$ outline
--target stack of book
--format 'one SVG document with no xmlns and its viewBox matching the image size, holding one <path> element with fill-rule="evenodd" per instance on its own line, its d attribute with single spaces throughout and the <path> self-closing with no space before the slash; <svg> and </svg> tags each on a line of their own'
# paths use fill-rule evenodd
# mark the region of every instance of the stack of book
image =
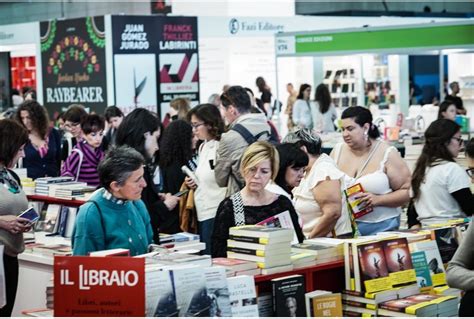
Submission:
<svg viewBox="0 0 474 319">
<path fill-rule="evenodd" d="M 54 309 L 54 284 L 52 279 L 47 285 L 46 288 L 46 308 L 50 309 Z"/>
<path fill-rule="evenodd" d="M 22 178 L 21 180 L 22 188 L 26 195 L 34 195 L 35 193 L 36 183 L 30 178 Z"/>
<path fill-rule="evenodd" d="M 41 231 L 59 235 L 68 238 L 72 236 L 75 221 L 77 213 L 77 207 L 71 207 L 55 204 L 49 204 L 46 209 L 45 213 L 42 212 L 40 218 L 34 227 L 35 231 Z"/>
<path fill-rule="evenodd" d="M 236 259 L 226 258 L 213 258 L 212 261 L 213 266 L 222 266 L 226 271 L 227 277 L 232 277 L 242 275 L 249 275 L 253 276 L 261 274 L 261 270 L 257 267 L 257 263 L 252 261 L 248 261 Z"/>
<path fill-rule="evenodd" d="M 344 260 L 343 247 L 343 240 L 335 240 L 340 242 L 340 244 L 330 243 L 326 243 L 324 240 L 318 241 L 318 239 L 309 239 L 311 240 L 306 240 L 302 243 L 292 245 L 292 252 L 297 253 L 303 253 L 310 254 L 315 256 L 315 260 L 314 264 L 320 264 L 338 261 Z"/>
<path fill-rule="evenodd" d="M 293 239 L 293 230 L 289 229 L 277 228 L 262 226 L 240 226 L 230 228 L 229 233 L 229 237 L 227 249 L 227 258 L 238 259 L 257 262 L 257 266 L 262 269 L 262 274 L 266 274 L 291 270 L 293 267 L 291 263 L 291 243 Z"/>
<path fill-rule="evenodd" d="M 159 238 L 160 242 L 159 246 L 167 249 L 171 251 L 178 251 L 186 253 L 197 253 L 205 249 L 205 243 L 201 242 L 199 235 L 186 232 L 182 232 L 174 234 L 168 234 L 160 233 Z"/>
<path fill-rule="evenodd" d="M 70 245 L 58 244 L 32 244 L 31 249 L 33 253 L 36 253 L 41 254 L 47 256 L 68 256 L 72 255 L 72 249 Z"/>
<path fill-rule="evenodd" d="M 303 253 L 296 252 L 292 252 L 291 256 L 291 260 L 294 269 L 307 267 L 314 266 L 316 261 L 316 256 L 312 254 L 301 252 Z"/>
<path fill-rule="evenodd" d="M 383 291 L 376 293 L 369 293 L 359 292 L 352 290 L 344 290 L 342 297 L 342 303 L 343 315 L 349 317 L 360 317 L 375 316 L 377 315 L 378 305 L 383 302 L 397 299 L 398 295 L 396 290 L 389 290 Z"/>
<path fill-rule="evenodd" d="M 67 182 L 63 183 L 59 183 L 49 186 L 49 196 L 52 197 L 72 200 L 75 199 L 82 200 L 86 198 L 86 193 L 90 193 L 96 190 L 96 187 L 88 186 L 87 187 L 87 183 L 81 182 Z"/>
<path fill-rule="evenodd" d="M 419 294 L 417 295 L 409 296 L 405 298 L 387 301 L 383 302 L 379 304 L 378 315 L 392 317 L 446 317 L 457 316 L 458 310 L 458 301 L 456 297 L 452 296 L 441 296 L 425 294 Z"/>
<path fill-rule="evenodd" d="M 66 176 L 63 176 L 59 177 L 44 177 L 36 179 L 35 182 L 36 183 L 35 190 L 36 194 L 45 196 L 49 196 L 49 187 L 52 185 L 60 183 L 73 182 L 75 178 L 67 176 Z"/>
<path fill-rule="evenodd" d="M 190 264 L 194 266 L 209 267 L 212 265 L 212 260 L 210 255 L 197 255 L 181 253 L 177 252 L 165 253 L 156 253 L 155 252 L 137 256 L 134 257 L 142 257 L 149 258 L 151 262 L 156 264 L 165 268 L 169 268 L 173 266 L 180 266 Z"/>
</svg>

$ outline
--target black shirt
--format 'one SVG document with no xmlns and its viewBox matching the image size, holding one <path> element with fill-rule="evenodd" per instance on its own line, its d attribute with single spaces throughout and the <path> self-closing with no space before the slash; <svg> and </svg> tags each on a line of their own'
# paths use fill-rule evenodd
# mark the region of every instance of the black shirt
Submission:
<svg viewBox="0 0 474 319">
<path fill-rule="evenodd" d="M 463 102 L 461 98 L 457 96 L 447 95 L 445 99 L 446 101 L 450 101 L 451 102 L 455 105 L 457 110 L 465 110 L 463 104 Z"/>
<path fill-rule="evenodd" d="M 304 236 L 298 222 L 298 216 L 291 201 L 287 197 L 280 195 L 275 201 L 270 204 L 261 206 L 244 206 L 245 224 L 248 225 L 254 225 L 265 219 L 276 215 L 285 211 L 289 211 L 299 242 L 304 241 Z M 227 240 L 229 237 L 229 228 L 236 226 L 234 220 L 234 213 L 232 201 L 230 198 L 225 198 L 220 204 L 217 211 L 212 238 L 212 257 L 227 257 Z"/>
</svg>

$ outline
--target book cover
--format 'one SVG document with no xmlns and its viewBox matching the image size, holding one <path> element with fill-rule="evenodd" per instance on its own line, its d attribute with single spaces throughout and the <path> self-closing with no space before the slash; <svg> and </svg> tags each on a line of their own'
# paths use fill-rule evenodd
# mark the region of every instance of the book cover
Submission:
<svg viewBox="0 0 474 319">
<path fill-rule="evenodd" d="M 226 272 L 224 267 L 208 267 L 204 269 L 204 274 L 206 281 L 206 286 L 208 295 L 211 302 L 210 311 L 210 317 L 232 317 L 232 312 L 230 302 L 230 296 L 226 276 Z"/>
<path fill-rule="evenodd" d="M 391 280 L 390 280 L 383 247 L 381 242 L 370 243 L 357 245 L 358 254 L 360 265 L 360 273 L 362 282 L 364 283 L 365 289 L 368 293 L 391 289 L 392 287 Z"/>
<path fill-rule="evenodd" d="M 311 299 L 313 306 L 313 311 L 311 315 L 313 317 L 342 317 L 342 301 L 340 293 L 333 293 L 333 294 L 314 297 Z"/>
<path fill-rule="evenodd" d="M 426 259 L 426 255 L 424 251 L 417 251 L 419 252 L 414 252 L 411 254 L 412 258 L 413 266 L 415 270 L 416 274 L 417 283 L 418 287 L 422 288 L 431 286 L 433 285 L 428 264 Z"/>
<path fill-rule="evenodd" d="M 258 317 L 259 315 L 257 302 L 255 284 L 253 276 L 237 276 L 235 277 L 227 278 L 229 292 L 232 312 L 232 317 Z"/>
<path fill-rule="evenodd" d="M 146 282 L 146 313 L 147 317 L 174 317 L 178 315 L 178 311 L 176 299 L 169 270 L 152 269 L 154 270 L 146 270 L 145 274 Z"/>
<path fill-rule="evenodd" d="M 436 229 L 433 232 L 434 238 L 431 238 L 436 240 L 441 257 L 443 263 L 447 263 L 451 260 L 455 253 L 459 245 L 457 236 L 456 227 L 450 227 L 446 228 Z"/>
<path fill-rule="evenodd" d="M 273 302 L 274 308 L 275 316 L 280 317 L 305 317 L 305 281 L 303 275 L 293 275 L 290 276 L 272 279 Z"/>
<path fill-rule="evenodd" d="M 262 250 L 258 250 L 239 247 L 236 247 L 228 246 L 226 251 L 230 252 L 249 255 L 263 257 L 270 256 L 275 254 L 279 254 L 286 253 L 289 255 L 291 253 L 291 249 L 290 246 L 287 246 L 286 249 L 282 249 Z"/>
<path fill-rule="evenodd" d="M 396 238 L 394 239 L 384 240 L 382 243 L 390 279 L 394 287 L 408 284 L 416 282 L 416 273 L 413 267 L 410 251 L 408 246 L 408 242 L 406 238 Z"/>
<path fill-rule="evenodd" d="M 273 303 L 272 301 L 273 297 L 271 293 L 267 292 L 268 293 L 263 293 L 258 295 L 257 299 L 258 309 L 260 317 L 272 317 L 273 315 Z"/>
<path fill-rule="evenodd" d="M 425 252 L 426 258 L 430 272 L 431 277 L 433 285 L 434 286 L 446 285 L 446 275 L 444 267 L 439 250 L 437 244 L 435 240 L 431 240 L 425 241 L 411 243 L 410 246 L 414 252 L 421 251 Z"/>
<path fill-rule="evenodd" d="M 346 195 L 349 206 L 355 219 L 359 218 L 373 211 L 373 208 L 365 202 L 362 202 L 359 198 L 365 191 L 360 183 L 356 183 L 358 184 L 353 185 L 345 190 Z"/>
<path fill-rule="evenodd" d="M 72 236 L 73 231 L 75 222 L 77 215 L 77 207 L 68 207 L 69 209 L 68 216 L 66 224 L 66 228 L 64 233 L 64 237 L 69 238 Z"/>
<path fill-rule="evenodd" d="M 35 230 L 38 231 L 42 231 L 51 233 L 55 232 L 57 225 L 61 209 L 61 205 L 53 204 L 49 204 L 47 207 L 45 216 L 43 221 L 40 219 L 36 224 Z"/>
<path fill-rule="evenodd" d="M 210 313 L 211 301 L 207 294 L 206 282 L 203 269 L 198 267 L 192 267 L 184 268 L 171 269 L 174 292 L 179 311 L 179 316 L 192 317 L 209 317 Z"/>
<path fill-rule="evenodd" d="M 313 309 L 313 305 L 311 301 L 312 298 L 320 296 L 332 294 L 331 293 L 330 291 L 322 290 L 314 290 L 316 291 L 312 291 L 305 294 L 305 298 L 306 316 L 308 317 L 312 317 Z"/>
<path fill-rule="evenodd" d="M 227 247 L 235 247 L 249 249 L 265 251 L 265 252 L 270 251 L 285 249 L 289 247 L 288 243 L 287 242 L 279 243 L 273 243 L 270 245 L 264 244 L 254 243 L 243 241 L 238 241 L 229 239 L 228 241 L 227 239 Z"/>
<path fill-rule="evenodd" d="M 284 228 L 292 230 L 293 234 L 293 238 L 292 243 L 299 243 L 298 239 L 289 211 L 285 211 L 283 212 L 278 214 L 270 217 L 256 224 L 256 225 L 260 225 L 269 227 Z"/>
<path fill-rule="evenodd" d="M 69 207 L 65 206 L 62 206 L 61 209 L 58 226 L 57 228 L 57 232 L 59 235 L 64 237 L 66 232 L 67 222 L 68 217 L 69 219 L 69 214 L 70 212 Z"/>
</svg>

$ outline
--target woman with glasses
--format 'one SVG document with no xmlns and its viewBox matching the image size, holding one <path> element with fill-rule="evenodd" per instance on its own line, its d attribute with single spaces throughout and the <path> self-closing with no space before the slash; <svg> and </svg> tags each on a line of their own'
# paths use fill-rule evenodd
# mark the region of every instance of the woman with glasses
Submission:
<svg viewBox="0 0 474 319">
<path fill-rule="evenodd" d="M 71 154 L 73 148 L 82 138 L 81 122 L 84 117 L 87 116 L 87 113 L 82 105 L 78 104 L 71 104 L 68 108 L 62 117 L 64 121 L 64 126 L 65 134 L 63 135 L 62 146 L 62 153 L 61 158 L 64 162 Z"/>
<path fill-rule="evenodd" d="M 206 243 L 205 254 L 211 254 L 211 237 L 214 226 L 214 220 L 219 203 L 225 198 L 226 187 L 219 187 L 216 180 L 214 170 L 216 162 L 217 149 L 219 145 L 219 141 L 224 129 L 224 123 L 219 111 L 218 107 L 212 104 L 201 104 L 190 110 L 188 117 L 192 127 L 194 136 L 202 142 L 199 147 L 198 152 L 198 161 L 195 173 L 197 181 L 189 177 L 184 178 L 188 188 L 195 189 L 194 196 L 194 202 L 197 214 L 198 224 L 198 230 L 201 241 Z"/>
<path fill-rule="evenodd" d="M 243 189 L 223 200 L 220 204 L 217 211 L 212 239 L 212 257 L 227 257 L 227 241 L 229 238 L 229 228 L 236 226 L 247 225 L 254 225 L 268 218 L 279 214 L 288 211 L 292 221 L 298 240 L 302 242 L 304 237 L 298 222 L 298 216 L 291 201 L 285 196 L 273 193 L 265 189 L 270 180 L 274 180 L 278 172 L 279 162 L 279 156 L 274 146 L 265 141 L 259 141 L 250 145 L 244 152 L 240 165 L 241 173 L 245 181 L 245 185 Z"/>
<path fill-rule="evenodd" d="M 459 165 L 455 161 L 463 145 L 463 141 L 461 137 L 460 126 L 451 120 L 440 119 L 433 122 L 425 132 L 425 144 L 414 170 L 411 183 L 413 193 L 414 207 L 418 216 L 418 222 L 423 226 L 437 223 L 441 223 L 450 219 L 461 218 L 471 215 L 474 211 L 474 197 L 470 190 L 470 179 L 464 168 Z"/>
</svg>

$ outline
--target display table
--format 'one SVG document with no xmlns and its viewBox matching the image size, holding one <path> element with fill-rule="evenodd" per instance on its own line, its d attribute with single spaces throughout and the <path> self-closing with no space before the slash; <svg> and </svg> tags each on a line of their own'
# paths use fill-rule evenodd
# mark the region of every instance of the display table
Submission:
<svg viewBox="0 0 474 319">
<path fill-rule="evenodd" d="M 43 202 L 49 204 L 56 204 L 70 206 L 76 207 L 80 206 L 86 202 L 83 200 L 76 200 L 64 199 L 46 196 L 40 195 L 27 195 L 28 200 L 31 201 L 36 201 Z"/>
<path fill-rule="evenodd" d="M 53 269 L 54 257 L 37 253 L 27 252 L 18 255 L 19 267 L 19 278 L 18 287 L 15 304 L 13 309 L 12 316 L 16 317 L 21 316 L 21 311 L 26 309 L 45 308 L 46 304 L 46 287 L 51 280 L 53 275 Z M 36 243 L 49 244 L 70 244 L 70 240 L 62 237 L 47 237 L 45 232 L 36 232 L 35 237 Z"/>
</svg>

